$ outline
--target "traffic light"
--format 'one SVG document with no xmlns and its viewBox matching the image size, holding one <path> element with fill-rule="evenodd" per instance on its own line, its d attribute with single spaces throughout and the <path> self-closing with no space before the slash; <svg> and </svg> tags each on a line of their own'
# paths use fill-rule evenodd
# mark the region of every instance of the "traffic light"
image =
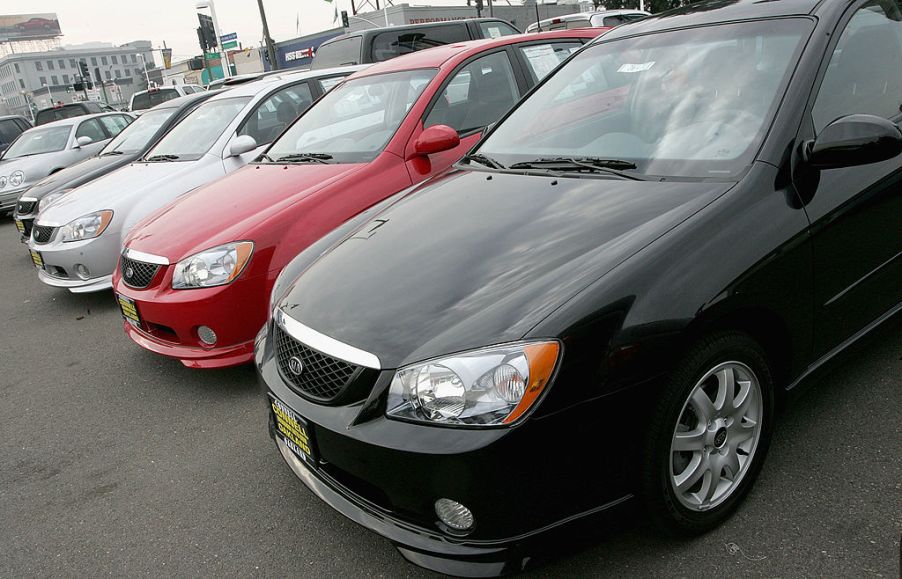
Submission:
<svg viewBox="0 0 902 579">
<path fill-rule="evenodd" d="M 342 25 L 345 29 L 349 27 L 349 18 L 347 13 L 348 12 L 343 10 L 342 12 L 341 10 L 341 17 Z"/>
<path fill-rule="evenodd" d="M 86 61 L 79 61 L 78 65 L 80 73 L 83 79 L 89 79 L 89 73 L 88 66 Z"/>
<path fill-rule="evenodd" d="M 196 30 L 198 38 L 199 44 L 203 52 L 207 52 L 209 47 L 208 47 L 204 33 L 202 28 L 199 26 Z"/>
<path fill-rule="evenodd" d="M 199 37 L 202 36 L 206 46 L 205 50 L 215 48 L 219 45 L 215 32 L 212 19 L 210 16 L 199 13 L 197 14 L 200 25 Z"/>
<path fill-rule="evenodd" d="M 476 0 L 475 2 L 475 6 L 478 14 L 481 15 L 481 11 L 482 11 L 484 7 L 483 0 Z"/>
</svg>

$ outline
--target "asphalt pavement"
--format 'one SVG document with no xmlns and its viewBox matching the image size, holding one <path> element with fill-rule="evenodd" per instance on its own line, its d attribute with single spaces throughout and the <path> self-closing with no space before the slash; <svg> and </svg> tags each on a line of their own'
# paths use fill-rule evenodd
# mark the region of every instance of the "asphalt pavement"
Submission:
<svg viewBox="0 0 902 579">
<path fill-rule="evenodd" d="M 111 292 L 78 296 L 41 285 L 10 220 L 0 217 L 0 576 L 301 576 L 306 577 L 435 576 L 406 562 L 385 540 L 345 519 L 310 494 L 286 467 L 266 432 L 266 407 L 251 367 L 201 372 L 141 350 L 125 337 Z M 596 577 L 708 577 L 733 575 L 772 577 L 898 577 L 902 508 L 902 323 L 897 316 L 798 396 L 780 418 L 766 466 L 748 500 L 729 522 L 712 533 L 689 541 L 666 540 L 646 530 L 634 508 L 598 521 L 592 533 L 576 533 L 571 548 L 529 573 L 537 576 Z"/>
</svg>

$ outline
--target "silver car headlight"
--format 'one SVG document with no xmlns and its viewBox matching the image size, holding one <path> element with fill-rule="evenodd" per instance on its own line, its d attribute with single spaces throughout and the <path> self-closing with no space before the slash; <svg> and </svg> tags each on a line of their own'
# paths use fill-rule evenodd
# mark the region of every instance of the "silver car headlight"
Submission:
<svg viewBox="0 0 902 579">
<path fill-rule="evenodd" d="M 46 196 L 39 201 L 38 208 L 38 212 L 43 210 L 56 200 L 63 196 L 63 195 L 68 192 L 72 189 L 68 189 L 59 192 L 50 194 Z"/>
<path fill-rule="evenodd" d="M 72 242 L 95 238 L 101 235 L 105 230 L 111 221 L 113 216 L 113 211 L 109 210 L 104 210 L 77 218 L 64 226 L 60 230 L 62 242 Z"/>
<path fill-rule="evenodd" d="M 173 289 L 187 289 L 220 286 L 230 283 L 238 277 L 250 260 L 254 247 L 253 241 L 239 241 L 208 249 L 188 257 L 178 262 L 175 267 L 172 282 Z"/>
<path fill-rule="evenodd" d="M 526 414 L 535 404 L 551 379 L 559 358 L 561 347 L 559 342 L 546 340 L 496 346 L 457 354 L 412 365 L 399 369 L 394 375 L 389 390 L 386 413 L 388 417 L 426 423 L 459 426 L 505 426 L 515 422 Z"/>
<path fill-rule="evenodd" d="M 8 179 L 6 176 L 0 176 L 0 189 L 4 188 L 6 186 Z"/>
<path fill-rule="evenodd" d="M 12 173 L 9 177 L 9 185 L 13 187 L 20 186 L 25 180 L 25 175 L 23 171 L 19 170 Z"/>
</svg>

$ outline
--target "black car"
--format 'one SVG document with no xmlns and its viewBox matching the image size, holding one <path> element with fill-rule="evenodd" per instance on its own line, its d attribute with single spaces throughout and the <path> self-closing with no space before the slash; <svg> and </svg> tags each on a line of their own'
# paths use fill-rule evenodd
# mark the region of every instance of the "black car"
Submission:
<svg viewBox="0 0 902 579">
<path fill-rule="evenodd" d="M 171 128 L 206 99 L 211 97 L 214 93 L 202 92 L 172 99 L 148 111 L 132 123 L 107 144 L 98 154 L 79 163 L 50 175 L 25 191 L 18 200 L 13 215 L 23 243 L 27 241 L 31 233 L 31 227 L 42 205 L 47 205 L 69 191 L 114 171 L 141 157 Z"/>
<path fill-rule="evenodd" d="M 322 43 L 317 49 L 310 68 L 316 69 L 386 61 L 401 55 L 437 46 L 476 39 L 501 37 L 521 33 L 512 24 L 500 19 L 479 18 L 456 21 L 439 22 L 367 29 L 361 31 L 342 35 Z"/>
<path fill-rule="evenodd" d="M 56 121 L 85 115 L 106 112 L 118 112 L 111 107 L 95 102 L 88 101 L 66 104 L 61 103 L 50 107 L 39 110 L 35 115 L 35 126 L 39 126 L 48 123 Z"/>
<path fill-rule="evenodd" d="M 0 116 L 0 154 L 2 154 L 19 135 L 32 127 L 31 123 L 24 117 L 16 115 L 7 115 L 5 116 Z"/>
<path fill-rule="evenodd" d="M 542 552 L 544 533 L 638 498 L 650 523 L 678 536 L 702 533 L 724 521 L 745 497 L 762 467 L 783 396 L 863 336 L 902 309 L 902 1 L 796 0 L 789 2 L 702 2 L 615 29 L 572 56 L 505 117 L 458 166 L 380 209 L 348 223 L 292 262 L 273 290 L 273 318 L 257 337 L 256 362 L 270 399 L 270 430 L 285 461 L 314 493 L 348 517 L 390 539 L 410 561 L 437 570 L 466 576 L 518 570 Z"/>
</svg>

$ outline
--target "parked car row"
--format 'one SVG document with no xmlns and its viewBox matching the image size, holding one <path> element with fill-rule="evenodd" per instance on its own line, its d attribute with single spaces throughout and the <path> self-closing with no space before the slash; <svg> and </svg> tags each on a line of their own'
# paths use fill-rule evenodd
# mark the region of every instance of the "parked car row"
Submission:
<svg viewBox="0 0 902 579">
<path fill-rule="evenodd" d="M 902 309 L 902 0 L 800 0 L 790 3 L 698 3 L 611 29 L 572 29 L 447 44 L 376 64 L 264 77 L 208 96 L 130 163 L 40 206 L 27 243 L 42 282 L 79 292 L 113 288 L 127 335 L 140 346 L 200 369 L 254 362 L 267 395 L 270 434 L 286 464 L 313 493 L 349 518 L 394 542 L 405 559 L 450 574 L 486 577 L 532 565 L 551 530 L 596 517 L 637 497 L 649 521 L 665 532 L 686 536 L 712 530 L 738 507 L 762 467 L 783 395 L 816 374 L 862 336 Z"/>
</svg>

